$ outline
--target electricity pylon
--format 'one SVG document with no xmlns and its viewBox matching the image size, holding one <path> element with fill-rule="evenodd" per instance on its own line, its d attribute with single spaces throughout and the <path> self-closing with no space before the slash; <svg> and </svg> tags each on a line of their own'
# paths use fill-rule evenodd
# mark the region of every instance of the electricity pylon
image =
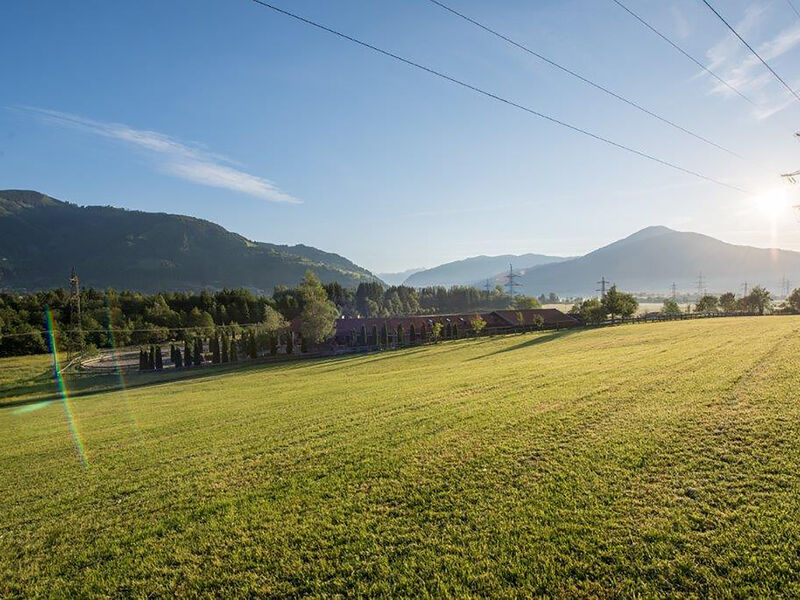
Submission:
<svg viewBox="0 0 800 600">
<path fill-rule="evenodd" d="M 515 280 L 521 276 L 513 271 L 513 266 L 511 263 L 509 266 L 509 271 L 506 277 L 506 286 L 508 289 L 508 293 L 512 301 L 514 296 L 514 287 L 519 287 L 522 285 Z"/>
</svg>

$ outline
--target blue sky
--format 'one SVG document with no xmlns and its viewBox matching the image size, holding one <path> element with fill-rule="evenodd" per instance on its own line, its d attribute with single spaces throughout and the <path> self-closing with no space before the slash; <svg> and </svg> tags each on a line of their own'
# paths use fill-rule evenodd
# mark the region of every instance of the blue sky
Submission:
<svg viewBox="0 0 800 600">
<path fill-rule="evenodd" d="M 340 253 L 377 272 L 432 265 L 472 255 L 532 252 L 569 255 L 583 253 L 654 223 L 706 233 L 730 242 L 800 249 L 800 226 L 790 207 L 800 196 L 778 180 L 777 172 L 800 169 L 800 144 L 791 135 L 800 128 L 800 107 L 698 0 L 627 0 L 628 5 L 755 100 L 757 109 L 723 88 L 608 0 L 447 0 L 449 5 L 747 158 L 740 160 L 670 128 L 574 80 L 424 0 L 274 0 L 276 4 L 568 122 L 750 191 L 744 195 L 644 160 L 477 95 L 242 0 L 44 2 L 4 5 L 0 52 L 4 58 L 5 84 L 0 91 L 0 187 L 35 189 L 71 202 L 188 214 L 213 221 L 253 239 L 279 243 L 304 243 Z M 718 0 L 714 3 L 794 88 L 800 88 L 800 23 L 786 0 L 761 1 Z"/>
</svg>

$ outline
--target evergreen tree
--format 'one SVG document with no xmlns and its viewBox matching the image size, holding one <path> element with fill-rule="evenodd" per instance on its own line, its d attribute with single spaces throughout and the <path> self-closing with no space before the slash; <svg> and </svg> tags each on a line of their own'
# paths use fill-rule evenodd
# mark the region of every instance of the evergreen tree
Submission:
<svg viewBox="0 0 800 600">
<path fill-rule="evenodd" d="M 193 364 L 196 366 L 202 365 L 203 360 L 202 354 L 203 350 L 203 343 L 202 339 L 198 337 L 195 340 L 193 359 Z"/>
<path fill-rule="evenodd" d="M 148 369 L 150 370 L 154 370 L 155 368 L 155 347 L 151 344 L 148 359 Z"/>
<path fill-rule="evenodd" d="M 247 350 L 249 358 L 252 360 L 256 359 L 258 355 L 258 351 L 255 333 L 252 329 L 249 334 Z"/>
<path fill-rule="evenodd" d="M 234 336 L 231 340 L 229 358 L 231 363 L 238 363 L 238 356 L 237 343 Z"/>
<path fill-rule="evenodd" d="M 273 334 L 269 340 L 269 346 L 270 354 L 273 356 L 277 355 L 278 349 L 278 339 L 277 334 Z"/>
<path fill-rule="evenodd" d="M 176 368 L 182 368 L 183 365 L 182 354 L 179 348 L 176 347 L 175 353 L 174 366 Z"/>
<path fill-rule="evenodd" d="M 221 363 L 220 341 L 218 336 L 216 334 L 210 341 L 211 350 L 212 354 L 212 363 L 217 364 Z"/>
<path fill-rule="evenodd" d="M 145 350 L 142 348 L 140 348 L 139 357 L 139 370 L 144 372 L 147 368 L 147 356 Z"/>
<path fill-rule="evenodd" d="M 307 339 L 305 336 L 301 336 L 300 343 L 300 349 L 301 353 L 307 353 L 308 351 Z"/>
<path fill-rule="evenodd" d="M 228 336 L 225 334 L 222 335 L 221 344 L 220 361 L 223 363 L 228 363 L 230 358 L 229 353 L 229 343 Z"/>
<path fill-rule="evenodd" d="M 160 346 L 155 346 L 155 370 L 163 370 L 163 359 Z"/>
<path fill-rule="evenodd" d="M 192 362 L 192 356 L 190 347 L 188 339 L 184 343 L 184 363 L 186 367 L 191 366 Z"/>
<path fill-rule="evenodd" d="M 290 330 L 287 334 L 286 353 L 290 356 L 293 352 L 293 336 L 291 331 Z"/>
</svg>

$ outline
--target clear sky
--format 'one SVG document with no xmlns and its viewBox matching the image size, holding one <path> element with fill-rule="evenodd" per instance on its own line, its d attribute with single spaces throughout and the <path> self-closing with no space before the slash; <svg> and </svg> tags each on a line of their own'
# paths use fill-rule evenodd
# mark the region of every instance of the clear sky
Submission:
<svg viewBox="0 0 800 600">
<path fill-rule="evenodd" d="M 625 0 L 632 8 L 755 100 L 756 108 L 720 86 L 610 0 L 445 0 L 450 6 L 747 158 L 737 159 L 635 111 L 450 14 L 426 0 L 273 0 L 276 4 L 558 118 L 753 192 L 746 195 L 654 164 L 370 52 L 244 0 L 101 1 L 59 2 L 7 2 L 2 9 L 0 116 L 0 188 L 35 189 L 70 202 L 187 214 L 211 220 L 252 239 L 280 243 L 304 243 L 339 253 L 374 271 L 403 270 L 475 255 L 532 252 L 567 255 L 583 253 L 652 224 L 711 234 L 729 242 L 800 249 L 800 226 L 789 205 L 800 197 L 776 177 L 778 172 L 800 169 L 800 144 L 791 135 L 800 128 L 800 106 L 733 37 L 699 0 Z M 757 1 L 719 0 L 712 2 L 790 84 L 800 89 L 800 22 L 787 0 Z"/>
</svg>

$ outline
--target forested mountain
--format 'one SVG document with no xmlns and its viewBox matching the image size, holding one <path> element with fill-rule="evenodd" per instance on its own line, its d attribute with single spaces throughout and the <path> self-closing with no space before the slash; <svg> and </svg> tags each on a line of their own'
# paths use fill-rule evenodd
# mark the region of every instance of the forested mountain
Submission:
<svg viewBox="0 0 800 600">
<path fill-rule="evenodd" d="M 708 291 L 714 293 L 728 291 L 739 292 L 745 281 L 751 286 L 759 284 L 775 292 L 780 292 L 780 282 L 784 276 L 792 282 L 800 282 L 800 253 L 786 250 L 757 248 L 730 244 L 702 234 L 676 231 L 660 226 L 646 228 L 628 237 L 603 247 L 584 256 L 557 264 L 542 265 L 529 270 L 519 279 L 524 293 L 535 294 L 554 292 L 561 296 L 578 296 L 595 295 L 598 281 L 602 276 L 625 290 L 637 292 L 667 292 L 674 281 L 678 291 L 696 291 L 701 272 Z"/>
<path fill-rule="evenodd" d="M 34 191 L 0 190 L 0 287 L 15 290 L 33 290 L 64 286 L 72 267 L 76 268 L 84 285 L 100 288 L 112 287 L 145 291 L 215 289 L 241 287 L 269 294 L 276 285 L 298 285 L 307 269 L 314 271 L 324 283 L 335 282 L 354 287 L 360 282 L 376 279 L 371 273 L 343 257 L 304 245 L 286 246 L 254 242 L 208 221 L 186 216 L 125 210 L 111 207 L 90 206 L 84 207 L 60 201 Z"/>
<path fill-rule="evenodd" d="M 513 264 L 515 270 L 524 270 L 535 266 L 568 260 L 567 258 L 533 254 L 522 255 L 478 256 L 444 264 L 412 274 L 402 284 L 415 287 L 464 285 L 477 285 L 482 286 L 487 278 L 494 280 L 499 273 L 508 270 L 509 264 Z"/>
</svg>

